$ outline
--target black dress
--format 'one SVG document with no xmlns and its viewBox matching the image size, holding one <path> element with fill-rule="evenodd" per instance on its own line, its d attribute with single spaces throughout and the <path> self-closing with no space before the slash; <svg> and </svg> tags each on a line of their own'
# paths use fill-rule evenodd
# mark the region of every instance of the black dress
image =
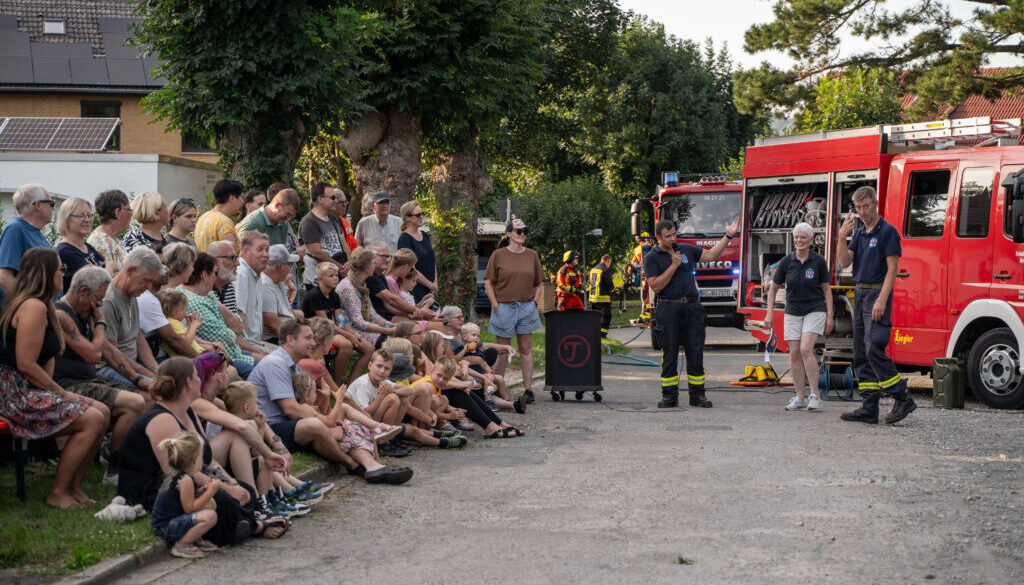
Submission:
<svg viewBox="0 0 1024 585">
<path fill-rule="evenodd" d="M 159 490 L 165 478 L 164 473 L 150 443 L 146 430 L 153 418 L 164 413 L 173 414 L 163 406 L 155 403 L 134 422 L 126 435 L 120 453 L 120 467 L 117 492 L 131 504 L 142 504 L 146 510 L 152 511 Z M 237 543 L 249 537 L 256 526 L 253 510 L 256 495 L 251 486 L 239 481 L 240 485 L 250 492 L 250 502 L 244 506 L 224 491 L 218 491 L 214 498 L 217 508 L 218 523 L 204 536 L 219 546 Z M 213 460 L 212 449 L 202 432 L 198 418 L 190 407 L 186 413 L 203 440 L 203 463 L 206 468 Z M 178 426 L 183 430 L 188 430 L 179 419 Z"/>
</svg>

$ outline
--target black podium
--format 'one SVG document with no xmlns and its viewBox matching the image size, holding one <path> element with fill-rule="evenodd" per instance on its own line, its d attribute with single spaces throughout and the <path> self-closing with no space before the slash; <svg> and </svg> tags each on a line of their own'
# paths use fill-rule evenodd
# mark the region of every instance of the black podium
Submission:
<svg viewBox="0 0 1024 585">
<path fill-rule="evenodd" d="M 557 311 L 545 311 L 545 339 L 546 345 L 545 390 L 551 393 L 552 401 L 564 400 L 566 392 L 574 392 L 576 400 L 582 400 L 586 392 L 592 392 L 595 401 L 601 402 L 601 352 L 602 348 L 600 332 L 602 312 L 591 310 L 577 310 Z"/>
</svg>

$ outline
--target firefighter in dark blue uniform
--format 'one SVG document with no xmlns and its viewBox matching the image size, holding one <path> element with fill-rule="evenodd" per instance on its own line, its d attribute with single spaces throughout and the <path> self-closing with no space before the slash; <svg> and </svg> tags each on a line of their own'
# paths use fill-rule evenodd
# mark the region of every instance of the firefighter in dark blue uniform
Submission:
<svg viewBox="0 0 1024 585">
<path fill-rule="evenodd" d="M 879 216 L 876 192 L 872 187 L 864 186 L 852 193 L 857 214 L 865 224 L 854 232 L 854 214 L 849 213 L 838 233 L 838 260 L 843 269 L 853 264 L 853 279 L 856 285 L 853 316 L 854 368 L 863 405 L 855 411 L 841 414 L 843 420 L 878 424 L 880 392 L 889 392 L 895 400 L 892 410 L 884 419 L 889 424 L 902 420 L 916 409 L 916 404 L 907 391 L 906 383 L 899 374 L 892 360 L 886 353 L 891 330 L 892 295 L 901 251 L 900 237 L 895 227 Z M 852 232 L 853 236 L 848 246 L 846 239 Z"/>
<path fill-rule="evenodd" d="M 676 225 L 670 220 L 664 219 L 658 222 L 656 232 L 659 245 L 644 257 L 644 268 L 648 283 L 656 294 L 656 325 L 652 335 L 658 335 L 663 350 L 661 380 L 662 399 L 658 404 L 658 408 L 670 408 L 678 406 L 678 353 L 681 344 L 685 354 L 690 406 L 712 408 L 712 402 L 706 398 L 703 362 L 703 349 L 705 338 L 704 313 L 693 273 L 698 262 L 710 262 L 720 257 L 729 242 L 738 233 L 739 217 L 726 227 L 726 237 L 709 249 L 676 243 Z"/>
</svg>

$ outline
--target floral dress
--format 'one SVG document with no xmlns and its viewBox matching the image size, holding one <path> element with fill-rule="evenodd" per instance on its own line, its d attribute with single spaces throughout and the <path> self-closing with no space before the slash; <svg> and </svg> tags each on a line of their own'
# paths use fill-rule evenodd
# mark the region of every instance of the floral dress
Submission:
<svg viewBox="0 0 1024 585">
<path fill-rule="evenodd" d="M 359 293 L 349 279 L 345 277 L 335 290 L 340 298 L 345 319 L 356 331 L 361 337 L 375 346 L 381 334 L 368 331 L 369 322 L 362 318 L 362 301 Z M 384 327 L 392 327 L 392 323 L 382 317 L 373 310 L 371 305 L 370 311 L 372 323 Z"/>
<path fill-rule="evenodd" d="M 94 247 L 104 258 L 106 267 L 114 274 L 120 271 L 127 252 L 120 241 L 104 232 L 100 228 L 96 228 L 87 238 L 86 242 Z"/>
<path fill-rule="evenodd" d="M 12 432 L 16 437 L 35 440 L 53 435 L 74 422 L 89 408 L 85 402 L 66 398 L 53 392 L 36 388 L 16 368 L 15 348 L 17 341 L 16 328 L 10 326 L 0 348 L 0 415 L 8 421 Z M 43 365 L 55 356 L 59 350 L 59 341 L 52 325 L 48 323 L 37 364 Z"/>
</svg>

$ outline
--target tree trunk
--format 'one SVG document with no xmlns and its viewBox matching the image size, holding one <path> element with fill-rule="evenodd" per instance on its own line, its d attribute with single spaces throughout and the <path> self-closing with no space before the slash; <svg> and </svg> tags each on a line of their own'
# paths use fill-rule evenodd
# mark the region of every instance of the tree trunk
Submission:
<svg viewBox="0 0 1024 585">
<path fill-rule="evenodd" d="M 415 197 L 417 182 L 422 171 L 421 156 L 422 129 L 420 119 L 400 112 L 394 109 L 367 113 L 348 125 L 346 132 L 339 140 L 340 147 L 351 161 L 355 191 L 349 206 L 354 222 L 358 220 L 357 214 L 364 215 L 369 213 L 369 196 L 378 191 L 385 190 L 391 195 L 393 214 L 404 203 Z"/>
<path fill-rule="evenodd" d="M 477 263 L 476 246 L 479 203 L 483 197 L 493 192 L 493 182 L 483 169 L 480 150 L 475 148 L 438 156 L 432 171 L 432 191 L 441 213 L 455 212 L 461 203 L 464 211 L 461 233 L 448 235 L 453 237 L 438 237 L 434 244 L 438 261 L 438 281 L 442 298 L 464 307 L 468 304 L 471 311 L 476 293 L 476 277 Z"/>
<path fill-rule="evenodd" d="M 291 182 L 295 167 L 306 142 L 306 127 L 300 115 L 293 115 L 274 122 L 244 126 L 235 125 L 228 128 L 220 143 L 220 148 L 223 153 L 222 163 L 229 176 L 242 182 L 249 188 L 263 189 L 275 181 Z M 281 150 L 275 151 L 272 145 L 279 141 Z"/>
</svg>

